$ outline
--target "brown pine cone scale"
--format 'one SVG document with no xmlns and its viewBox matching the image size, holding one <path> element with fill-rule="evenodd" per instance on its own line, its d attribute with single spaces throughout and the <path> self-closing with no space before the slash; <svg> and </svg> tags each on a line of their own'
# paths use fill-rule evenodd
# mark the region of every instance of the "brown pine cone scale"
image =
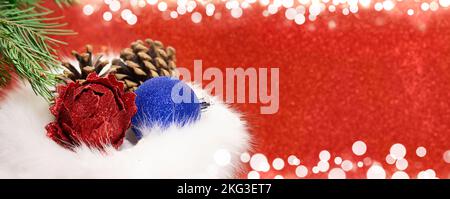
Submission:
<svg viewBox="0 0 450 199">
<path fill-rule="evenodd" d="M 81 54 L 75 51 L 72 51 L 72 55 L 75 57 L 79 64 L 77 67 L 68 62 L 63 62 L 62 65 L 65 69 L 62 75 L 58 76 L 58 78 L 66 82 L 74 81 L 73 82 L 78 80 L 81 81 L 85 80 L 90 73 L 95 72 L 99 75 L 105 76 L 108 73 L 100 74 L 104 67 L 105 67 L 110 63 L 107 61 L 101 60 L 102 55 L 97 56 L 94 60 L 92 49 L 92 45 L 86 45 L 86 52 L 82 53 Z"/>
<path fill-rule="evenodd" d="M 159 41 L 155 41 L 148 39 L 144 41 L 138 40 L 132 43 L 130 48 L 126 48 L 121 51 L 120 58 L 122 59 L 113 59 L 110 71 L 111 73 L 115 74 L 117 79 L 125 84 L 125 89 L 133 91 L 137 89 L 138 86 L 148 79 L 160 76 L 176 76 L 175 51 L 174 47 L 170 47 L 165 48 L 163 44 Z"/>
<path fill-rule="evenodd" d="M 104 60 L 106 61 L 101 60 L 102 55 L 93 56 L 93 50 L 91 45 L 86 45 L 86 50 L 84 53 L 72 52 L 78 63 L 77 67 L 68 62 L 62 64 L 65 69 L 63 74 L 58 77 L 67 83 L 73 81 L 84 81 L 90 73 L 94 72 L 101 76 L 105 76 L 110 73 L 115 75 L 118 80 L 123 83 L 126 91 L 133 91 L 146 80 L 154 77 L 165 76 L 177 76 L 176 67 L 175 49 L 172 47 L 165 48 L 163 44 L 159 41 L 155 41 L 148 39 L 144 41 L 138 40 L 132 43 L 130 48 L 123 49 L 120 54 L 120 58 L 112 60 L 110 67 L 107 67 L 110 61 Z"/>
</svg>

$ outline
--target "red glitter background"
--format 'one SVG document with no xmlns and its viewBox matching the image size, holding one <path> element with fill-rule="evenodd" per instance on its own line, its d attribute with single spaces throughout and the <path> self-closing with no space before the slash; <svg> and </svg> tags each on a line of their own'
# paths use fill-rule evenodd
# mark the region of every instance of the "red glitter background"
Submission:
<svg viewBox="0 0 450 199">
<path fill-rule="evenodd" d="M 319 161 L 318 155 L 321 150 L 330 150 L 332 161 L 335 155 L 356 162 L 366 157 L 381 163 L 389 176 L 395 171 L 395 165 L 386 165 L 385 158 L 393 144 L 400 143 L 406 147 L 409 166 L 405 171 L 415 178 L 420 170 L 434 169 L 440 178 L 449 178 L 450 167 L 443 159 L 444 152 L 449 149 L 450 125 L 450 10 L 443 10 L 410 16 L 363 10 L 357 14 L 346 16 L 340 14 L 320 15 L 316 21 L 299 26 L 284 17 L 284 11 L 269 17 L 262 17 L 262 8 L 254 7 L 246 10 L 240 19 L 233 19 L 228 11 L 224 11 L 220 20 L 204 16 L 200 24 L 194 24 L 189 15 L 180 16 L 174 20 L 165 20 L 157 9 L 148 6 L 144 9 L 132 10 L 138 17 L 137 25 L 129 26 L 116 12 L 111 22 L 105 22 L 102 18 L 102 13 L 108 8 L 104 6 L 89 16 L 82 15 L 81 5 L 62 10 L 50 4 L 51 8 L 57 9 L 56 15 L 64 15 L 69 28 L 77 32 L 78 36 L 62 37 L 70 45 L 60 47 L 60 55 L 68 55 L 71 50 L 81 50 L 85 44 L 93 44 L 97 50 L 108 48 L 117 50 L 128 46 L 130 42 L 138 39 L 153 38 L 177 49 L 177 65 L 192 69 L 194 59 L 203 59 L 203 68 L 210 67 L 280 67 L 280 105 L 278 113 L 271 115 L 260 115 L 260 104 L 233 104 L 236 108 L 244 114 L 254 138 L 255 152 L 265 153 L 271 162 L 276 156 L 285 159 L 293 153 L 301 160 L 301 164 L 311 168 Z M 357 139 L 367 143 L 367 153 L 360 157 L 352 153 L 351 146 Z M 281 171 L 263 173 L 263 177 L 272 177 L 276 174 L 294 178 L 295 167 L 287 166 Z M 347 173 L 347 178 L 366 178 L 367 166 Z M 415 149 L 423 145 L 427 150 L 427 154 L 423 159 L 416 156 Z M 310 178 L 327 178 L 326 174 L 310 174 Z M 336 26 L 333 30 L 327 26 L 330 20 L 335 20 Z M 225 9 L 220 7 L 215 10 Z"/>
</svg>

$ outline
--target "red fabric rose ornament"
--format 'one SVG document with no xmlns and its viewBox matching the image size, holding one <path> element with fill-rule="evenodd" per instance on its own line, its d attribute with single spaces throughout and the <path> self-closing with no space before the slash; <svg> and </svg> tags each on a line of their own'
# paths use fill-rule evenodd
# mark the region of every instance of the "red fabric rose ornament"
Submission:
<svg viewBox="0 0 450 199">
<path fill-rule="evenodd" d="M 112 74 L 104 78 L 98 77 L 95 73 L 91 73 L 84 82 L 72 82 L 66 85 L 62 85 L 57 88 L 58 94 L 54 104 L 50 109 L 51 113 L 56 117 L 56 121 L 51 123 L 46 126 L 47 136 L 64 147 L 70 149 L 83 143 L 92 148 L 103 149 L 105 145 L 111 145 L 117 149 L 121 146 L 127 130 L 130 126 L 132 116 L 136 113 L 137 109 L 135 103 L 135 94 L 131 92 L 124 93 L 123 84 L 117 81 Z"/>
</svg>

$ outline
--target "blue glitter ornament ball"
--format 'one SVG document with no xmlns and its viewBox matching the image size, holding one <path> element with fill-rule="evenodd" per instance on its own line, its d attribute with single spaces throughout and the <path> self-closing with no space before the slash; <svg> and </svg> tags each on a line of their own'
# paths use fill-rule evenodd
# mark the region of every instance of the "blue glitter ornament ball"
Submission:
<svg viewBox="0 0 450 199">
<path fill-rule="evenodd" d="M 132 123 L 133 129 L 138 139 L 142 138 L 142 134 L 138 128 L 143 126 L 152 127 L 156 125 L 163 128 L 166 128 L 171 125 L 183 126 L 200 118 L 200 113 L 201 109 L 199 101 L 192 88 L 180 80 L 168 77 L 156 77 L 146 81 L 135 90 L 136 98 L 137 113 L 132 119 Z"/>
</svg>

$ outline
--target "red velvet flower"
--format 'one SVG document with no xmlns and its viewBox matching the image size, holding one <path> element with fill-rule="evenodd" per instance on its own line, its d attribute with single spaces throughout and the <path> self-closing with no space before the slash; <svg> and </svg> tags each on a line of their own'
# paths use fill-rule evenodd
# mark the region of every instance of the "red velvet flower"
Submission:
<svg viewBox="0 0 450 199">
<path fill-rule="evenodd" d="M 95 73 L 91 73 L 84 82 L 73 82 L 66 85 L 62 85 L 58 87 L 58 96 L 55 101 L 55 103 L 50 109 L 51 113 L 56 117 L 56 121 L 51 123 L 46 126 L 47 132 L 47 136 L 51 138 L 60 145 L 70 149 L 83 143 L 90 147 L 101 149 L 106 145 L 111 145 L 118 149 L 122 143 L 125 136 L 125 132 L 130 126 L 132 116 L 136 113 L 135 94 L 130 92 L 125 93 L 123 90 L 123 84 L 117 81 L 112 74 L 105 78 L 98 77 Z"/>
</svg>

